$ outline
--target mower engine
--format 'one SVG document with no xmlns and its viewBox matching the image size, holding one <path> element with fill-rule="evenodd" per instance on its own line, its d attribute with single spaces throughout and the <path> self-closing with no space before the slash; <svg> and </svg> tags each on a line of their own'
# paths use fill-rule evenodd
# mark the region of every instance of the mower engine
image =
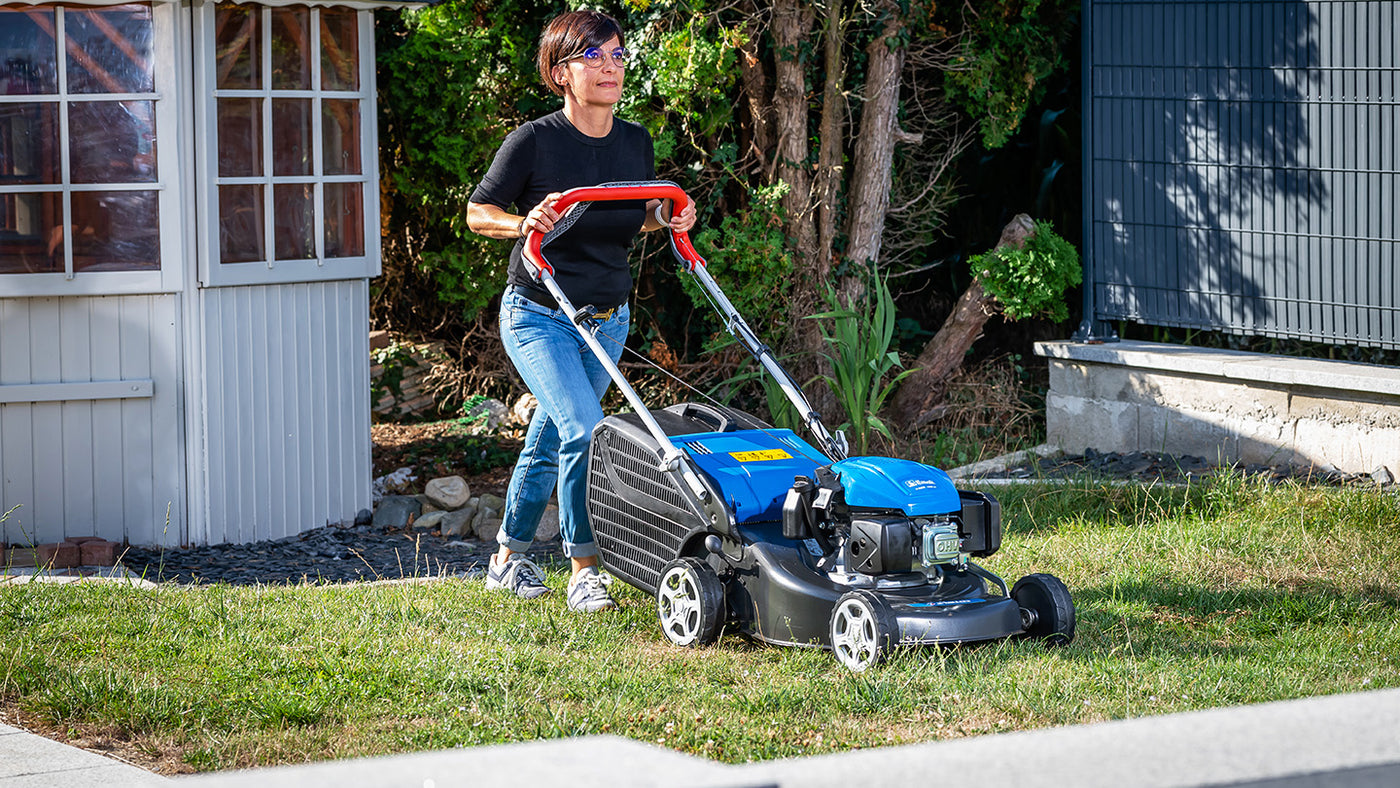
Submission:
<svg viewBox="0 0 1400 788">
<path fill-rule="evenodd" d="M 844 487 L 830 467 L 820 467 L 814 477 L 797 476 L 783 505 L 783 535 L 789 539 L 808 540 L 816 545 L 833 579 L 847 578 L 859 584 L 859 578 L 909 579 L 910 573 L 921 573 L 927 580 L 936 580 L 945 566 L 964 571 L 971 556 L 989 556 L 998 549 L 1000 541 L 1000 514 L 998 501 L 981 492 L 958 491 L 961 511 L 942 514 L 908 515 L 904 509 L 873 509 L 848 505 Z"/>
</svg>

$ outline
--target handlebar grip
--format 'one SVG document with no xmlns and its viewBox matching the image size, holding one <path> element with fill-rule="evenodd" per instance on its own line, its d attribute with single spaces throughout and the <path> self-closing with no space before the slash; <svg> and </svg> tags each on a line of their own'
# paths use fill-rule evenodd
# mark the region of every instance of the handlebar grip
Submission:
<svg viewBox="0 0 1400 788">
<path fill-rule="evenodd" d="M 689 201 L 683 189 L 672 181 L 647 181 L 610 183 L 589 187 L 579 187 L 566 191 L 554 205 L 554 209 L 562 214 L 560 222 L 546 235 L 531 229 L 526 235 L 523 254 L 526 260 L 535 270 L 537 279 L 544 271 L 553 276 L 553 269 L 542 253 L 542 246 L 573 226 L 589 203 L 603 201 L 670 199 L 676 211 L 684 210 Z M 705 262 L 695 250 L 686 232 L 672 232 L 672 243 L 678 257 L 692 270 L 698 265 L 703 267 Z M 576 206 L 581 206 L 575 211 L 570 211 Z"/>
</svg>

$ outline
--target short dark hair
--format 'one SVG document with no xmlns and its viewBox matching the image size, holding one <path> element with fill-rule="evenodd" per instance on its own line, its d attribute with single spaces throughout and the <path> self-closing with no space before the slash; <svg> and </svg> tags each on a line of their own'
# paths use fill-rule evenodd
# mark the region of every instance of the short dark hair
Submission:
<svg viewBox="0 0 1400 788">
<path fill-rule="evenodd" d="M 620 26 L 615 19 L 599 11 L 582 10 L 565 13 L 554 18 L 545 27 L 541 35 L 537 55 L 537 64 L 541 78 L 547 88 L 557 95 L 564 95 L 563 89 L 552 77 L 552 68 L 565 59 L 589 47 L 601 46 L 615 35 L 622 44 L 626 43 Z"/>
</svg>

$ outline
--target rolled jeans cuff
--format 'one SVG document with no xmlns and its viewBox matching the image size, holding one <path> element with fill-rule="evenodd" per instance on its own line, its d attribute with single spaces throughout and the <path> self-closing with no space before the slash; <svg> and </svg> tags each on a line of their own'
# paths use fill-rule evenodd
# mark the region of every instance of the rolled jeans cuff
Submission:
<svg viewBox="0 0 1400 788">
<path fill-rule="evenodd" d="M 562 546 L 564 554 L 571 559 L 595 557 L 600 553 L 595 540 L 589 542 L 577 543 L 563 542 Z"/>
<path fill-rule="evenodd" d="M 498 544 L 505 547 L 512 552 L 519 553 L 527 552 L 532 545 L 532 541 L 521 540 L 510 537 L 503 524 L 498 533 L 496 539 Z"/>
</svg>

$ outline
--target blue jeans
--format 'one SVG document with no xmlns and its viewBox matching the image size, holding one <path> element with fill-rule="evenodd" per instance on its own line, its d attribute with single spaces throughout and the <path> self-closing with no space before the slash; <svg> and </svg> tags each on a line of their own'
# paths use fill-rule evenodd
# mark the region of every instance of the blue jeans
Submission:
<svg viewBox="0 0 1400 788">
<path fill-rule="evenodd" d="M 600 401 L 611 381 L 606 371 L 567 317 L 558 309 L 535 304 L 508 287 L 503 297 L 500 313 L 500 332 L 505 349 L 539 405 L 527 430 L 523 448 L 509 484 L 498 543 L 517 553 L 529 549 L 551 495 L 557 488 L 560 534 L 566 556 L 584 559 L 598 552 L 586 511 L 588 451 L 593 428 L 603 417 Z M 628 335 L 630 312 L 625 303 L 608 320 L 600 321 L 596 338 L 616 363 Z"/>
</svg>

